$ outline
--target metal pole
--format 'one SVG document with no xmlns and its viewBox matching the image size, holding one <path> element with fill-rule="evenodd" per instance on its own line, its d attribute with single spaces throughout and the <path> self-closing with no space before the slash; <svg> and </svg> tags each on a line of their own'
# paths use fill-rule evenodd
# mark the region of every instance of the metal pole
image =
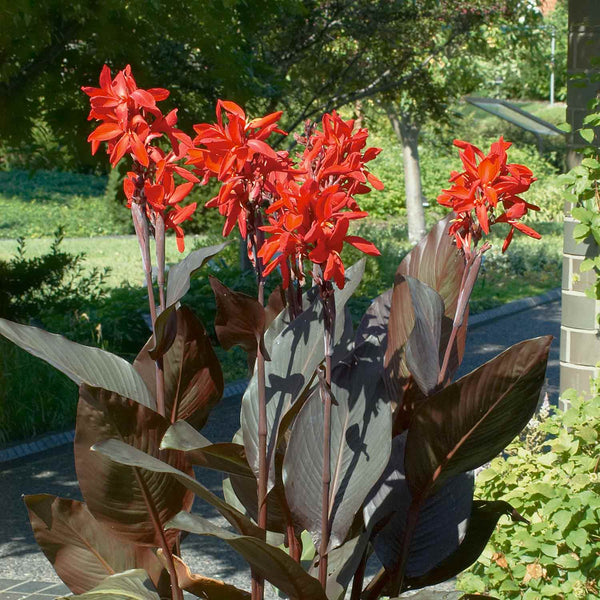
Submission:
<svg viewBox="0 0 600 600">
<path fill-rule="evenodd" d="M 552 25 L 551 49 L 550 76 L 550 105 L 554 105 L 555 91 L 555 54 L 556 38 L 556 34 L 555 27 Z"/>
</svg>

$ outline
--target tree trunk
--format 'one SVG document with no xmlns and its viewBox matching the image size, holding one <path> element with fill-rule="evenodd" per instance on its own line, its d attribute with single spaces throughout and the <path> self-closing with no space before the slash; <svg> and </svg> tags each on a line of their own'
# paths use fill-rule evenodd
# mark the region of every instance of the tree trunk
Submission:
<svg viewBox="0 0 600 600">
<path fill-rule="evenodd" d="M 394 107 L 390 105 L 387 109 L 387 113 L 395 133 L 403 148 L 403 162 L 405 182 L 406 206 L 407 212 L 409 241 L 415 245 L 425 234 L 425 219 L 422 198 L 422 191 L 420 167 L 418 149 L 418 138 L 420 130 L 420 126 L 410 119 L 410 115 L 406 113 L 397 113 Z"/>
</svg>

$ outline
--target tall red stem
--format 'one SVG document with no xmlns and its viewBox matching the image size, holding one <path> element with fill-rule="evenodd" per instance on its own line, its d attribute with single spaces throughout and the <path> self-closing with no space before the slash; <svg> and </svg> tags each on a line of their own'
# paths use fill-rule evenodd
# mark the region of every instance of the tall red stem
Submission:
<svg viewBox="0 0 600 600">
<path fill-rule="evenodd" d="M 264 530 L 266 537 L 267 521 L 267 498 L 268 478 L 267 455 L 267 422 L 266 399 L 265 368 L 265 360 L 260 344 L 258 344 L 257 355 L 258 403 L 258 451 L 259 473 L 257 492 L 258 514 L 258 526 Z M 255 213 L 250 213 L 251 219 L 250 233 L 258 287 L 258 303 L 264 307 L 264 279 L 261 259 L 257 256 L 263 242 L 262 232 L 259 228 L 261 223 L 261 217 L 258 208 Z M 253 571 L 252 576 L 252 600 L 264 600 L 264 579 Z"/>
<path fill-rule="evenodd" d="M 156 252 L 157 266 L 157 281 L 159 293 L 159 298 L 160 312 L 164 311 L 166 306 L 165 289 L 165 227 L 163 215 L 157 213 L 154 225 L 155 231 Z M 166 416 L 166 409 L 164 396 L 165 392 L 163 358 L 159 357 L 156 362 L 157 409 L 162 416 Z"/>
<path fill-rule="evenodd" d="M 335 316 L 335 306 L 332 283 L 321 279 L 321 269 L 316 267 L 316 279 L 319 283 L 321 290 L 321 297 L 324 315 L 324 338 L 325 372 L 324 381 L 321 381 L 321 397 L 323 404 L 323 445 L 322 449 L 323 457 L 321 513 L 321 538 L 319 552 L 319 581 L 326 590 L 328 559 L 328 549 L 330 537 L 330 495 L 331 473 L 330 457 L 331 451 L 331 413 L 332 409 L 331 386 L 331 378 Z"/>
</svg>

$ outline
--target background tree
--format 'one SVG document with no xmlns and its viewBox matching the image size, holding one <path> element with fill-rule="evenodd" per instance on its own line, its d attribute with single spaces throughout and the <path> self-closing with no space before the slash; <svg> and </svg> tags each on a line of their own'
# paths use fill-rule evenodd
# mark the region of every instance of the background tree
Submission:
<svg viewBox="0 0 600 600">
<path fill-rule="evenodd" d="M 63 144 L 83 143 L 87 130 L 83 95 L 75 93 L 82 84 L 94 83 L 98 67 L 105 62 L 119 68 L 130 62 L 139 78 L 173 90 L 172 104 L 187 107 L 179 114 L 181 127 L 189 129 L 192 123 L 212 118 L 216 98 L 224 96 L 248 107 L 249 112 L 265 112 L 280 108 L 284 110 L 283 127 L 293 131 L 309 118 L 318 119 L 324 113 L 370 97 L 382 102 L 403 147 L 409 234 L 413 242 L 420 238 L 425 228 L 418 156 L 419 131 L 425 122 L 450 120 L 449 105 L 460 95 L 489 80 L 489 70 L 481 61 L 495 55 L 501 39 L 505 49 L 528 37 L 539 16 L 525 0 L 416 0 L 407 3 L 382 0 L 210 0 L 199 5 L 192 0 L 174 3 L 134 0 L 130 2 L 81 0 L 67 7 L 57 0 L 33 4 L 20 0 L 6 9 L 0 31 L 0 41 L 3 49 L 0 67 L 0 137 L 12 145 L 30 135 L 33 126 L 46 125 Z M 100 168 L 78 147 L 71 147 L 69 168 Z M 503 39 L 511 23 L 509 42 Z"/>
</svg>

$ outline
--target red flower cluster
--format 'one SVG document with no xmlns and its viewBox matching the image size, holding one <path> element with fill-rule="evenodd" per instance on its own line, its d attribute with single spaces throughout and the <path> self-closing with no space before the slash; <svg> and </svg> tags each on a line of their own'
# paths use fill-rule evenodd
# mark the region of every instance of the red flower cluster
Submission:
<svg viewBox="0 0 600 600">
<path fill-rule="evenodd" d="M 512 145 L 501 137 L 497 142 L 493 143 L 487 156 L 477 147 L 469 143 L 458 140 L 453 142 L 461 150 L 459 154 L 465 170 L 461 172 L 453 172 L 449 180 L 454 185 L 448 190 L 443 190 L 437 199 L 440 204 L 454 209 L 456 217 L 450 228 L 450 233 L 455 236 L 457 246 L 468 251 L 472 242 L 478 243 L 484 233 L 488 234 L 491 225 L 501 222 L 507 223 L 511 226 L 502 248 L 502 253 L 506 250 L 512 239 L 515 228 L 536 239 L 541 237 L 537 232 L 519 221 L 529 210 L 540 210 L 517 195 L 527 191 L 536 179 L 529 168 L 519 164 L 507 164 L 507 149 Z"/>
<path fill-rule="evenodd" d="M 335 281 L 341 289 L 344 285 L 344 268 L 340 255 L 344 241 L 369 254 L 380 254 L 374 245 L 356 236 L 348 236 L 349 220 L 364 218 L 368 214 L 360 210 L 354 196 L 370 192 L 369 183 L 378 190 L 384 186 L 364 165 L 378 156 L 379 149 L 365 148 L 368 132 L 365 128 L 354 131 L 354 121 L 345 121 L 336 113 L 322 117 L 322 131 L 309 127 L 305 136 L 297 139 L 306 147 L 298 165 L 293 164 L 287 152 L 274 150 L 265 140 L 273 133 L 286 134 L 278 127 L 281 111 L 249 121 L 244 112 L 236 103 L 219 100 L 216 111 L 218 123 L 195 125 L 197 136 L 193 142 L 199 146 L 190 150 L 188 164 L 194 165 L 206 180 L 214 176 L 223 183 L 218 195 L 207 202 L 206 207 L 216 207 L 226 219 L 222 235 L 228 235 L 237 224 L 244 240 L 255 228 L 272 235 L 259 247 L 258 254 L 265 266 L 263 274 L 267 275 L 277 267 L 281 268 L 285 288 L 289 286 L 291 272 L 300 281 L 304 280 L 303 260 L 307 259 L 321 266 L 324 279 Z M 269 220 L 269 225 L 259 226 L 263 208 Z"/>
<path fill-rule="evenodd" d="M 293 181 L 284 186 L 280 184 L 277 189 L 278 197 L 267 210 L 270 224 L 261 228 L 272 235 L 260 250 L 259 255 L 267 265 L 265 269 L 266 275 L 279 265 L 284 279 L 284 287 L 289 286 L 290 268 L 300 281 L 304 280 L 303 262 L 305 258 L 321 267 L 324 280 L 334 280 L 340 289 L 344 287 L 344 266 L 340 256 L 344 242 L 349 243 L 368 255 L 379 255 L 377 247 L 360 237 L 347 235 L 350 220 L 365 218 L 368 214 L 360 209 L 354 196 L 370 192 L 367 181 L 377 189 L 383 189 L 382 183 L 368 171 L 365 165 L 379 154 L 380 149 L 368 148 L 363 152 L 369 132 L 364 127 L 354 132 L 354 120 L 345 121 L 334 111 L 322 118 L 322 131 L 308 129 L 305 137 L 298 140 L 306 146 Z"/>
<path fill-rule="evenodd" d="M 193 142 L 203 147 L 190 148 L 188 164 L 194 165 L 204 176 L 204 183 L 213 176 L 223 183 L 218 195 L 206 203 L 206 207 L 217 207 L 219 211 L 226 219 L 223 231 L 224 236 L 228 236 L 237 223 L 243 238 L 247 238 L 248 216 L 253 210 L 253 205 L 259 205 L 264 202 L 266 197 L 276 194 L 276 183 L 280 177 L 285 178 L 290 165 L 287 152 L 276 152 L 264 141 L 274 132 L 286 135 L 276 124 L 283 112 L 276 112 L 266 116 L 248 121 L 242 108 L 233 102 L 219 100 L 216 108 L 217 124 L 199 124 L 194 126 L 197 135 Z M 223 111 L 227 119 L 223 119 Z"/>
<path fill-rule="evenodd" d="M 124 190 L 129 202 L 144 204 L 149 221 L 155 225 L 157 218 L 162 218 L 166 229 L 175 229 L 179 251 L 184 249 L 183 231 L 179 224 L 190 218 L 196 207 L 195 203 L 182 208 L 179 204 L 190 192 L 194 184 L 199 182 L 198 178 L 178 164 L 186 155 L 192 144 L 191 138 L 175 127 L 177 120 L 177 108 L 164 115 L 155 103 L 170 96 L 167 90 L 160 88 L 145 90 L 138 88 L 129 65 L 112 79 L 110 68 L 105 64 L 100 75 L 100 88 L 82 87 L 83 91 L 90 97 L 91 109 L 87 120 L 97 119 L 103 121 L 88 138 L 92 145 L 92 154 L 96 153 L 101 142 L 107 142 L 107 149 L 113 169 L 126 154 L 131 154 L 134 160 L 134 169 L 124 182 Z M 164 136 L 169 139 L 172 149 L 168 154 L 151 143 Z M 187 183 L 175 186 L 174 173 L 183 178 Z"/>
</svg>

